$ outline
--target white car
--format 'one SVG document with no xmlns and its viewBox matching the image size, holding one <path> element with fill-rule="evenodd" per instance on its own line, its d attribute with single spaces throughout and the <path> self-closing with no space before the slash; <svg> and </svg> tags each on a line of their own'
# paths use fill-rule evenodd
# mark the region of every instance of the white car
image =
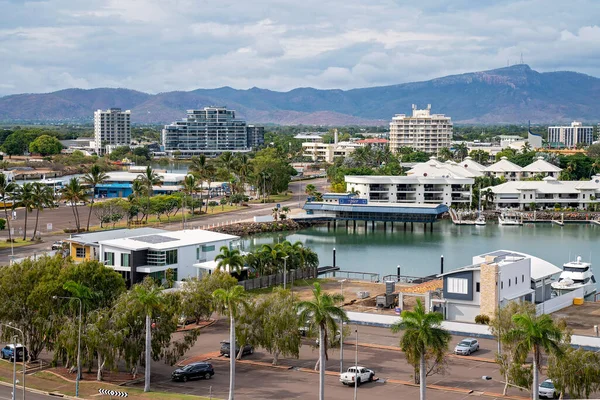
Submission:
<svg viewBox="0 0 600 400">
<path fill-rule="evenodd" d="M 551 379 L 547 379 L 539 385 L 538 389 L 539 395 L 540 398 L 544 397 L 545 398 L 553 398 L 555 399 L 559 397 Z"/>
<path fill-rule="evenodd" d="M 66 206 L 70 206 L 71 207 L 75 205 L 76 206 L 85 206 L 86 203 L 82 201 L 79 201 L 75 203 L 70 202 L 66 202 Z"/>
<path fill-rule="evenodd" d="M 374 371 L 361 366 L 347 368 L 347 372 L 340 374 L 340 382 L 345 385 L 354 386 L 355 384 L 355 378 L 356 380 L 356 385 L 359 386 L 365 382 L 372 382 L 375 375 Z"/>
<path fill-rule="evenodd" d="M 465 338 L 467 339 L 463 339 L 460 343 L 458 343 L 454 350 L 454 353 L 458 355 L 469 355 L 474 352 L 478 350 L 479 350 L 479 344 L 477 340 L 472 338 Z"/>
</svg>

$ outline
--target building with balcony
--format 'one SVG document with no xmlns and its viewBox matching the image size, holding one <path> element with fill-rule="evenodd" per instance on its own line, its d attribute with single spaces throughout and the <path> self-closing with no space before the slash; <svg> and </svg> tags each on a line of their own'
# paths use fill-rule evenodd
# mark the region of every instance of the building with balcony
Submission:
<svg viewBox="0 0 600 400">
<path fill-rule="evenodd" d="M 128 285 L 138 283 L 148 276 L 160 281 L 165 281 L 165 271 L 169 269 L 173 271 L 173 280 L 178 281 L 198 276 L 199 271 L 195 264 L 214 260 L 222 246 L 236 246 L 240 238 L 237 236 L 197 229 L 164 232 L 160 233 L 99 241 L 99 249 L 100 261 L 109 267 L 122 274 Z"/>
<path fill-rule="evenodd" d="M 322 138 L 323 133 L 319 132 L 311 132 L 307 133 L 300 133 L 294 136 L 294 139 L 300 140 L 303 143 L 307 143 L 311 142 L 322 143 L 323 141 L 323 136 Z"/>
<path fill-rule="evenodd" d="M 264 141 L 264 127 L 247 126 L 246 121 L 235 117 L 235 110 L 229 110 L 224 107 L 206 107 L 201 110 L 188 110 L 186 118 L 165 126 L 162 132 L 162 144 L 166 153 L 170 155 L 177 154 L 184 157 L 189 157 L 200 154 L 215 155 L 226 151 L 235 152 L 248 152 L 252 147 L 262 145 Z"/>
<path fill-rule="evenodd" d="M 96 153 L 100 155 L 104 154 L 106 145 L 119 146 L 129 146 L 131 139 L 131 111 L 127 110 L 123 111 L 119 108 L 113 108 L 106 110 L 97 109 L 94 113 L 94 145 Z"/>
<path fill-rule="evenodd" d="M 525 179 L 532 178 L 538 176 L 546 177 L 547 176 L 558 178 L 560 173 L 562 169 L 546 161 L 545 161 L 543 157 L 538 157 L 536 161 L 522 168 L 522 178 Z"/>
<path fill-rule="evenodd" d="M 517 209 L 521 210 L 530 209 L 532 204 L 535 204 L 536 209 L 550 209 L 556 206 L 583 209 L 587 209 L 589 205 L 598 203 L 598 198 L 600 198 L 600 175 L 595 175 L 588 181 L 558 181 L 555 177 L 548 176 L 541 181 L 513 181 L 483 189 L 484 191 L 489 189 L 494 193 L 493 202 L 496 209 Z"/>
<path fill-rule="evenodd" d="M 398 153 L 401 148 L 408 147 L 431 154 L 437 154 L 440 149 L 445 147 L 450 149 L 451 143 L 453 126 L 450 117 L 440 114 L 431 114 L 431 104 L 424 110 L 419 110 L 413 103 L 412 108 L 412 115 L 398 114 L 393 117 L 390 123 L 390 148 L 392 152 Z"/>
<path fill-rule="evenodd" d="M 485 167 L 468 157 L 460 163 L 449 160 L 441 163 L 434 155 L 428 161 L 416 164 L 406 173 L 408 176 L 429 177 L 443 177 L 476 178 L 484 175 Z"/>
<path fill-rule="evenodd" d="M 593 135 L 593 126 L 584 126 L 581 122 L 575 121 L 569 126 L 556 126 L 548 127 L 548 142 L 552 145 L 563 145 L 567 148 L 574 148 L 580 145 L 586 146 L 592 144 L 594 140 Z"/>
<path fill-rule="evenodd" d="M 442 204 L 449 206 L 456 204 L 471 205 L 473 178 L 456 177 L 412 176 L 345 176 L 347 191 L 356 193 L 358 198 L 365 199 L 370 203 L 396 203 L 429 204 Z"/>
<path fill-rule="evenodd" d="M 309 157 L 314 161 L 323 161 L 327 163 L 332 163 L 336 157 L 347 157 L 357 148 L 363 146 L 355 142 L 324 143 L 316 142 L 306 142 L 302 143 L 303 153 L 303 157 Z"/>
<path fill-rule="evenodd" d="M 499 178 L 503 178 L 509 181 L 517 181 L 521 180 L 522 176 L 522 167 L 509 161 L 506 157 L 501 157 L 501 160 L 485 168 L 485 175 Z"/>
</svg>

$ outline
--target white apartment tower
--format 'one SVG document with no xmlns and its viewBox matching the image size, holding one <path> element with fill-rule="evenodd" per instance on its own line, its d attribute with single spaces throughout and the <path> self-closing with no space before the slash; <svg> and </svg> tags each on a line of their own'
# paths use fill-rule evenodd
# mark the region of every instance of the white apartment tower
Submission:
<svg viewBox="0 0 600 400">
<path fill-rule="evenodd" d="M 131 139 L 131 111 L 127 110 L 123 111 L 119 108 L 112 108 L 107 110 L 98 110 L 94 112 L 94 123 L 95 149 L 98 154 L 103 154 L 107 145 L 120 146 L 129 146 Z"/>
<path fill-rule="evenodd" d="M 553 126 L 548 128 L 548 141 L 551 145 L 559 143 L 568 148 L 572 148 L 577 147 L 578 144 L 589 145 L 593 143 L 593 126 L 583 126 L 581 122 L 575 121 L 569 126 Z"/>
<path fill-rule="evenodd" d="M 452 126 L 451 118 L 441 114 L 431 114 L 431 105 L 427 105 L 427 109 L 419 110 L 413 103 L 412 108 L 412 116 L 407 116 L 404 114 L 399 114 L 395 115 L 390 123 L 390 148 L 392 152 L 398 153 L 400 148 L 405 147 L 410 147 L 418 151 L 422 151 L 431 154 L 437 154 L 440 149 L 445 147 L 450 148 L 452 136 Z"/>
</svg>

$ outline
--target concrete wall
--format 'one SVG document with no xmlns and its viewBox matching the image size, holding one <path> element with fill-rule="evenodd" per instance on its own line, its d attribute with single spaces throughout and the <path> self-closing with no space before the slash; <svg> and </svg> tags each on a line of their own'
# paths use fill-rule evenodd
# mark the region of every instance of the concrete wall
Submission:
<svg viewBox="0 0 600 400">
<path fill-rule="evenodd" d="M 544 313 L 547 314 L 563 309 L 572 305 L 573 303 L 573 299 L 577 297 L 584 297 L 584 292 L 583 288 L 579 288 L 569 293 L 553 298 L 542 303 L 536 305 L 536 311 L 539 316 Z"/>
<path fill-rule="evenodd" d="M 501 283 L 500 294 L 500 299 L 513 299 L 517 295 L 531 288 L 531 258 L 526 258 L 521 260 L 515 261 L 508 264 L 501 265 L 500 270 L 500 279 Z"/>
</svg>

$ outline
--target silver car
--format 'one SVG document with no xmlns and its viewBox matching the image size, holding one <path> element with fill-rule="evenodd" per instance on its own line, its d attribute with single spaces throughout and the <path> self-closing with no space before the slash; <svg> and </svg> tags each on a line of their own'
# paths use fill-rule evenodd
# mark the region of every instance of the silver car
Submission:
<svg viewBox="0 0 600 400">
<path fill-rule="evenodd" d="M 458 343 L 454 350 L 454 353 L 458 355 L 469 355 L 474 352 L 478 350 L 479 350 L 479 344 L 477 340 L 472 338 L 465 338 L 467 339 L 463 339 L 460 343 Z"/>
<path fill-rule="evenodd" d="M 552 380 L 548 379 L 547 379 L 539 385 L 538 390 L 540 399 L 541 397 L 550 398 L 558 398 L 558 394 L 553 384 Z"/>
</svg>

